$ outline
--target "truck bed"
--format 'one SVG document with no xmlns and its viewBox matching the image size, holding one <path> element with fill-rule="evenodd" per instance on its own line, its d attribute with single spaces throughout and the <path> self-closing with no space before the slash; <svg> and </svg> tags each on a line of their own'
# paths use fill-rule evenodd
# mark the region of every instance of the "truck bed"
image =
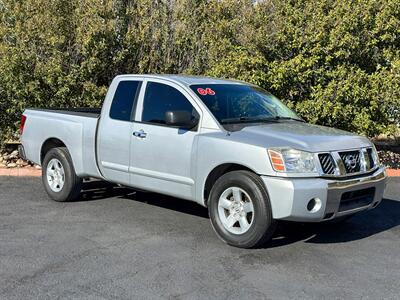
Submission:
<svg viewBox="0 0 400 300">
<path fill-rule="evenodd" d="M 28 109 L 23 113 L 26 117 L 26 124 L 22 138 L 22 141 L 25 147 L 25 154 L 27 158 L 37 164 L 41 165 L 42 161 L 41 150 L 46 143 L 54 141 L 58 141 L 65 145 L 69 150 L 77 175 L 83 177 L 100 177 L 97 166 L 96 157 L 96 131 L 101 108 L 51 108 L 47 109 L 41 108 L 39 109 Z"/>
</svg>

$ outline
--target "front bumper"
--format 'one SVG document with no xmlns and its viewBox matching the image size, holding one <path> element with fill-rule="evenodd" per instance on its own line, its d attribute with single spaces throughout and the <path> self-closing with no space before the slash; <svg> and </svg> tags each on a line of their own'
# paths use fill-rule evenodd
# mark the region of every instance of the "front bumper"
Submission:
<svg viewBox="0 0 400 300">
<path fill-rule="evenodd" d="M 279 219 L 293 221 L 316 222 L 324 221 L 376 207 L 381 202 L 386 184 L 386 176 L 384 168 L 382 166 L 372 174 L 363 177 L 346 180 L 339 180 L 320 178 L 288 178 L 264 176 L 261 177 L 267 189 L 271 201 L 272 211 L 274 219 Z M 310 210 L 308 206 L 311 199 L 320 199 L 321 207 L 317 210 Z M 364 191 L 370 194 L 363 196 Z"/>
</svg>

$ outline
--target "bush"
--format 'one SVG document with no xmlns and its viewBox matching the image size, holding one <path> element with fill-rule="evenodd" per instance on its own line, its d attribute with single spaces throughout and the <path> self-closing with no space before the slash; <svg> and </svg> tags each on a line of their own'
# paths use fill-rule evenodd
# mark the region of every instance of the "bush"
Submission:
<svg viewBox="0 0 400 300">
<path fill-rule="evenodd" d="M 65 1 L 23 0 L 2 0 L 0 6 L 0 140 L 11 137 L 17 130 L 21 113 L 27 107 L 55 107 L 100 106 L 112 77 L 122 73 L 173 73 L 202 74 L 220 77 L 241 79 L 255 83 L 274 93 L 310 122 L 337 127 L 370 136 L 394 133 L 400 121 L 400 2 L 396 0 L 334 1 L 330 0 L 286 1 L 280 0 L 264 1 L 224 0 L 220 1 L 196 0 L 163 1 L 159 0 L 77 0 Z"/>
</svg>

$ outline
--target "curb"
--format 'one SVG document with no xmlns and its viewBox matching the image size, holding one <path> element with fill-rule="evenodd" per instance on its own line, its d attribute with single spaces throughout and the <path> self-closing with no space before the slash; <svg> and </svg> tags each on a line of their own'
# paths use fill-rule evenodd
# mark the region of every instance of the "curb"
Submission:
<svg viewBox="0 0 400 300">
<path fill-rule="evenodd" d="M 41 175 L 41 169 L 32 168 L 28 168 L 24 167 L 26 168 L 0 168 L 0 176 L 24 177 L 40 177 Z M 400 177 L 400 169 L 386 169 L 386 172 L 387 176 L 392 177 Z"/>
<path fill-rule="evenodd" d="M 389 177 L 400 177 L 400 169 L 386 169 L 386 172 Z"/>
<path fill-rule="evenodd" d="M 21 177 L 40 177 L 41 175 L 41 169 L 31 168 L 23 167 L 25 168 L 0 168 L 0 176 L 4 176 Z"/>
</svg>

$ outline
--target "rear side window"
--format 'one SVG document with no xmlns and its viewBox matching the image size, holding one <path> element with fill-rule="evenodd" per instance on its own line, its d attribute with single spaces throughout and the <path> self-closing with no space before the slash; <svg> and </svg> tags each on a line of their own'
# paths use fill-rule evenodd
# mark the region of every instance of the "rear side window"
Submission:
<svg viewBox="0 0 400 300">
<path fill-rule="evenodd" d="M 140 81 L 121 81 L 118 85 L 113 99 L 110 111 L 110 118 L 118 120 L 127 121 L 131 120 L 132 109 L 140 89 L 141 83 Z"/>
<path fill-rule="evenodd" d="M 198 118 L 198 114 L 192 105 L 183 94 L 176 89 L 170 86 L 160 83 L 152 82 L 148 82 L 147 85 L 143 105 L 142 121 L 145 122 L 160 124 L 166 124 L 165 115 L 167 111 L 187 111 L 191 113 L 194 118 Z"/>
</svg>

